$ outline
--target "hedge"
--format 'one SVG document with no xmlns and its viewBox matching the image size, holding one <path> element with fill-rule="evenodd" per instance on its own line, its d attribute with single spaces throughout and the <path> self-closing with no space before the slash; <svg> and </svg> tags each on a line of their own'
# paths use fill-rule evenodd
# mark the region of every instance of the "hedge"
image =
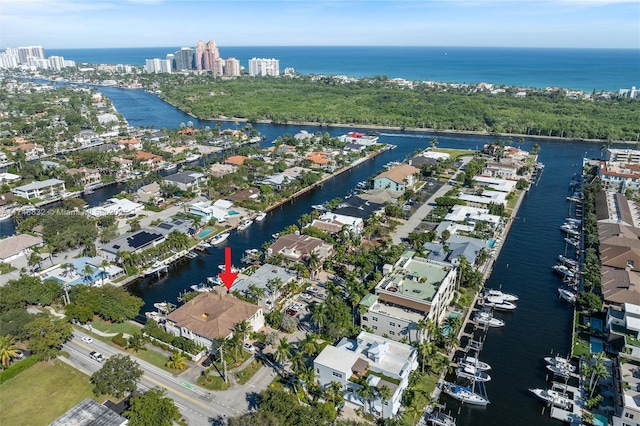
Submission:
<svg viewBox="0 0 640 426">
<path fill-rule="evenodd" d="M 34 365 L 38 362 L 38 356 L 32 355 L 23 360 L 15 363 L 5 370 L 0 373 L 0 384 L 1 384 L 12 378 L 21 372 L 29 368 Z"/>
</svg>

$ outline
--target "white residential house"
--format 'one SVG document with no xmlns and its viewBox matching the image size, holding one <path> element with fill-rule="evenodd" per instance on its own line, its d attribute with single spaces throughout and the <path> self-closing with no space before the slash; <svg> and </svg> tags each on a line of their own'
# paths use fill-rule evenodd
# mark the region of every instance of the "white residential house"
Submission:
<svg viewBox="0 0 640 426">
<path fill-rule="evenodd" d="M 217 207 L 209 202 L 199 202 L 190 204 L 189 209 L 189 213 L 202 217 L 204 222 L 207 223 L 212 220 L 214 220 L 219 223 L 225 222 L 229 217 L 229 215 L 227 211 L 221 208 Z"/>
<path fill-rule="evenodd" d="M 60 194 L 66 190 L 64 181 L 57 179 L 48 179 L 48 180 L 32 182 L 32 183 L 14 188 L 11 190 L 14 195 L 27 199 L 49 199 L 62 195 Z"/>
<path fill-rule="evenodd" d="M 343 339 L 335 346 L 326 346 L 314 361 L 314 369 L 317 383 L 324 388 L 334 382 L 338 382 L 343 386 L 345 402 L 354 408 L 362 408 L 378 417 L 389 418 L 396 416 L 401 405 L 402 394 L 408 386 L 408 380 L 410 373 L 418 367 L 417 357 L 418 351 L 414 347 L 362 331 L 355 340 Z M 377 395 L 365 402 L 357 393 L 357 389 L 361 387 L 355 380 L 359 378 L 366 380 L 369 385 L 378 389 L 386 386 L 391 392 L 391 397 L 384 403 Z"/>
</svg>

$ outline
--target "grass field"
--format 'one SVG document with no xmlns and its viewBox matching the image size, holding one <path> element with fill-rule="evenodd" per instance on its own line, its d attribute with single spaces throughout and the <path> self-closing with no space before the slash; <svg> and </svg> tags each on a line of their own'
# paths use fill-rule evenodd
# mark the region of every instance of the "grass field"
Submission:
<svg viewBox="0 0 640 426">
<path fill-rule="evenodd" d="M 94 328 L 100 331 L 107 333 L 119 333 L 134 334 L 138 332 L 142 331 L 142 327 L 126 321 L 122 323 L 111 323 L 103 321 L 102 319 L 96 318 L 90 323 Z"/>
<path fill-rule="evenodd" d="M 247 383 L 253 376 L 262 366 L 260 363 L 255 360 L 249 364 L 246 368 L 236 373 L 235 374 L 238 384 L 243 385 Z"/>
<path fill-rule="evenodd" d="M 0 385 L 0 407 L 0 425 L 47 425 L 78 403 L 87 397 L 93 397 L 91 384 L 88 376 L 60 361 L 56 360 L 47 362 L 41 362 L 26 370 L 15 377 Z"/>
</svg>

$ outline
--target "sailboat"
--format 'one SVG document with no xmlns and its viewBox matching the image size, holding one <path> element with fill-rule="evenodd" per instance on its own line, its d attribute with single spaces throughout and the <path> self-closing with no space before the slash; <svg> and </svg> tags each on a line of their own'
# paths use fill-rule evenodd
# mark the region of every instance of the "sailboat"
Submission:
<svg viewBox="0 0 640 426">
<path fill-rule="evenodd" d="M 446 394 L 455 399 L 464 403 L 467 403 L 472 405 L 485 406 L 489 404 L 489 400 L 485 395 L 475 392 L 475 381 L 472 381 L 472 387 L 469 387 L 445 381 L 442 386 L 442 391 Z"/>
</svg>

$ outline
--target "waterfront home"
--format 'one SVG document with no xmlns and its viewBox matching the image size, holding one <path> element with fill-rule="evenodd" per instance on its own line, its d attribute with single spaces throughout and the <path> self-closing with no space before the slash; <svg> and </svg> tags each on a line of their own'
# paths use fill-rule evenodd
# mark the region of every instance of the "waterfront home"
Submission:
<svg viewBox="0 0 640 426">
<path fill-rule="evenodd" d="M 36 181 L 29 184 L 17 187 L 11 190 L 14 195 L 30 200 L 35 199 L 40 199 L 44 200 L 60 196 L 66 190 L 64 181 L 57 179 L 49 179 L 42 181 Z"/>
<path fill-rule="evenodd" d="M 133 172 L 133 160 L 127 159 L 120 157 L 113 157 L 114 169 L 117 179 L 128 178 Z"/>
<path fill-rule="evenodd" d="M 374 189 L 388 189 L 394 191 L 404 192 L 405 190 L 414 186 L 417 181 L 417 174 L 421 171 L 417 168 L 404 163 L 402 165 L 391 168 L 380 174 L 374 178 Z"/>
<path fill-rule="evenodd" d="M 147 203 L 153 200 L 157 203 L 161 201 L 160 185 L 156 182 L 152 182 L 139 188 L 136 192 L 134 196 L 137 201 L 143 203 Z"/>
<path fill-rule="evenodd" d="M 454 205 L 447 213 L 444 219 L 447 221 L 474 224 L 480 222 L 485 222 L 494 226 L 498 225 L 503 219 L 499 216 L 489 214 L 489 210 L 484 208 L 475 207 L 459 205 Z"/>
<path fill-rule="evenodd" d="M 101 114 L 97 114 L 96 117 L 100 125 L 105 125 L 111 123 L 118 123 L 119 121 L 118 117 L 115 114 L 111 113 L 103 113 Z"/>
<path fill-rule="evenodd" d="M 394 340 L 401 340 L 406 337 L 411 341 L 422 340 L 425 336 L 417 331 L 418 316 L 409 316 L 405 314 L 411 312 L 420 314 L 421 318 L 426 318 L 439 325 L 445 318 L 447 309 L 454 296 L 456 271 L 450 264 L 417 257 L 414 251 L 406 250 L 393 267 L 389 266 L 384 268 L 384 275 L 375 288 L 376 303 L 368 307 L 368 311 L 362 316 L 361 327 L 371 329 L 376 335 L 385 335 Z"/>
<path fill-rule="evenodd" d="M 306 259 L 314 252 L 318 254 L 321 262 L 333 255 L 334 251 L 333 245 L 325 242 L 318 238 L 305 235 L 288 234 L 281 237 L 267 249 L 266 254 L 272 256 L 281 255 L 290 260 L 295 261 Z"/>
<path fill-rule="evenodd" d="M 219 178 L 224 176 L 228 174 L 235 173 L 237 169 L 237 167 L 233 165 L 229 164 L 225 164 L 215 163 L 210 166 L 209 171 L 210 175 L 214 177 Z"/>
<path fill-rule="evenodd" d="M 120 199 L 118 198 L 110 198 L 102 205 L 95 207 L 86 209 L 87 214 L 94 217 L 113 216 L 124 216 L 134 214 L 140 211 L 145 207 L 142 204 L 131 201 L 125 198 Z"/>
<path fill-rule="evenodd" d="M 311 165 L 312 168 L 328 169 L 332 162 L 332 160 L 329 153 L 322 151 L 317 152 L 312 152 L 308 154 L 305 158 Z"/>
<path fill-rule="evenodd" d="M 489 162 L 482 168 L 481 175 L 495 178 L 512 179 L 517 179 L 517 172 L 520 167 L 519 165 L 510 164 L 506 162 Z"/>
<path fill-rule="evenodd" d="M 76 185 L 84 186 L 96 183 L 101 182 L 101 175 L 99 169 L 93 169 L 85 167 L 80 168 L 71 168 L 66 170 L 66 174 L 71 177 Z"/>
<path fill-rule="evenodd" d="M 102 138 L 95 132 L 91 130 L 81 130 L 78 134 L 74 136 L 74 141 L 81 146 L 88 146 L 103 143 Z"/>
<path fill-rule="evenodd" d="M 354 132 L 349 132 L 345 135 L 338 136 L 338 141 L 345 143 L 353 143 L 368 146 L 374 145 L 378 143 L 378 136 L 366 135 L 363 133 L 352 131 Z"/>
<path fill-rule="evenodd" d="M 189 205 L 189 213 L 198 216 L 202 218 L 203 223 L 207 223 L 213 220 L 219 223 L 225 222 L 229 218 L 229 214 L 227 210 L 216 206 L 209 202 L 197 202 Z"/>
<path fill-rule="evenodd" d="M 119 252 L 134 253 L 138 253 L 148 248 L 156 246 L 166 239 L 166 234 L 155 228 L 144 228 L 133 233 L 123 235 L 99 247 L 98 248 L 98 253 L 110 262 L 119 261 Z"/>
<path fill-rule="evenodd" d="M 493 177 L 483 176 L 476 176 L 472 179 L 476 185 L 482 187 L 486 187 L 490 189 L 495 191 L 509 193 L 515 190 L 517 182 L 513 180 L 501 179 Z"/>
<path fill-rule="evenodd" d="M 408 386 L 409 374 L 418 367 L 417 356 L 417 349 L 409 345 L 401 343 L 363 331 L 353 340 L 343 338 L 336 346 L 328 345 L 323 350 L 314 360 L 314 366 L 316 382 L 322 387 L 327 387 L 333 382 L 341 383 L 346 404 L 354 408 L 365 409 L 376 417 L 391 418 L 397 414 L 401 404 L 402 394 Z M 379 389 L 385 386 L 391 391 L 391 397 L 386 401 L 382 401 L 377 395 L 365 402 L 356 391 L 363 386 L 357 383 L 358 379 L 364 380 L 371 386 Z"/>
<path fill-rule="evenodd" d="M 250 187 L 237 192 L 233 194 L 226 196 L 227 200 L 234 202 L 239 202 L 249 200 L 253 200 L 258 201 L 260 194 L 260 189 L 254 187 Z"/>
<path fill-rule="evenodd" d="M 433 242 L 424 243 L 423 247 L 429 252 L 426 259 L 450 264 L 457 267 L 459 265 L 461 256 L 465 257 L 469 264 L 474 265 L 478 256 L 482 250 L 487 248 L 485 241 L 475 238 L 457 235 L 451 235 L 445 244 Z"/>
<path fill-rule="evenodd" d="M 139 151 L 134 154 L 134 159 L 138 160 L 141 166 L 145 167 L 151 171 L 156 171 L 162 168 L 164 161 L 162 157 L 157 155 L 142 151 Z"/>
<path fill-rule="evenodd" d="M 21 151 L 25 153 L 25 160 L 30 161 L 35 160 L 45 155 L 45 148 L 37 143 L 21 143 L 17 146 L 8 147 L 7 149 L 12 152 Z"/>
<path fill-rule="evenodd" d="M 638 363 L 640 360 L 639 348 L 635 347 L 634 350 L 630 356 L 620 357 L 618 365 L 610 368 L 617 370 L 610 376 L 615 378 L 613 387 L 614 399 L 614 411 L 612 414 L 612 426 L 632 426 L 637 425 L 640 418 L 640 374 Z"/>
<path fill-rule="evenodd" d="M 311 222 L 310 226 L 312 226 L 327 232 L 334 234 L 342 231 L 345 229 L 356 235 L 360 235 L 364 227 L 364 223 L 362 218 L 358 217 L 344 215 L 332 212 L 325 212 L 319 217 Z"/>
<path fill-rule="evenodd" d="M 268 176 L 261 181 L 260 184 L 268 185 L 272 187 L 277 190 L 281 190 L 283 186 L 293 181 L 293 179 L 283 173 L 280 173 Z"/>
<path fill-rule="evenodd" d="M 21 256 L 27 256 L 32 248 L 37 247 L 43 244 L 43 238 L 34 236 L 27 234 L 18 234 L 0 240 L 0 262 L 8 263 L 16 259 Z"/>
<path fill-rule="evenodd" d="M 169 175 L 164 177 L 163 180 L 166 184 L 171 184 L 175 185 L 182 190 L 186 191 L 196 189 L 207 177 L 207 175 L 203 173 L 192 171 L 187 171 Z"/>
<path fill-rule="evenodd" d="M 235 325 L 245 321 L 249 324 L 249 331 L 257 332 L 264 327 L 263 309 L 259 306 L 241 300 L 230 294 L 226 294 L 226 291 L 202 292 L 191 300 L 168 314 L 164 326 L 167 332 L 193 341 L 197 344 L 210 348 L 217 339 L 227 339 L 233 336 Z"/>
<path fill-rule="evenodd" d="M 110 284 L 118 278 L 126 275 L 123 268 L 110 264 L 103 264 L 107 259 L 97 256 L 95 257 L 82 257 L 69 260 L 68 262 L 49 269 L 43 272 L 40 276 L 41 280 L 51 279 L 62 284 L 71 286 L 80 285 L 88 285 L 101 286 L 104 284 Z"/>
<path fill-rule="evenodd" d="M 485 208 L 491 204 L 507 206 L 506 193 L 497 191 L 485 190 L 479 195 L 472 194 L 466 193 L 459 193 L 458 198 L 463 201 L 465 201 L 467 205 L 474 207 Z"/>
<path fill-rule="evenodd" d="M 640 188 L 640 165 L 636 164 L 621 162 L 609 162 L 601 161 L 599 164 L 599 179 L 605 190 L 609 190 L 621 192 L 621 193 L 628 189 L 636 191 Z"/>
<path fill-rule="evenodd" d="M 260 305 L 264 305 L 267 300 L 273 302 L 280 297 L 282 290 L 288 283 L 297 280 L 297 273 L 286 268 L 269 264 L 264 264 L 249 276 L 241 276 L 236 280 L 231 288 L 231 291 L 238 291 L 246 296 L 251 296 L 251 288 L 263 289 L 266 293 L 258 303 Z M 274 289 L 272 294 L 269 283 L 275 280 L 279 280 L 280 284 L 280 289 Z"/>
<path fill-rule="evenodd" d="M 623 303 L 621 309 L 611 308 L 607 309 L 607 316 L 606 320 L 608 328 L 615 330 L 615 327 L 624 334 L 635 336 L 636 339 L 640 338 L 640 305 L 631 303 Z M 638 348 L 637 354 L 640 358 L 640 348 Z"/>
<path fill-rule="evenodd" d="M 630 303 L 640 305 L 640 273 L 630 269 L 621 269 L 608 266 L 601 266 L 601 290 L 605 306 L 620 308 L 626 303 Z"/>
</svg>

